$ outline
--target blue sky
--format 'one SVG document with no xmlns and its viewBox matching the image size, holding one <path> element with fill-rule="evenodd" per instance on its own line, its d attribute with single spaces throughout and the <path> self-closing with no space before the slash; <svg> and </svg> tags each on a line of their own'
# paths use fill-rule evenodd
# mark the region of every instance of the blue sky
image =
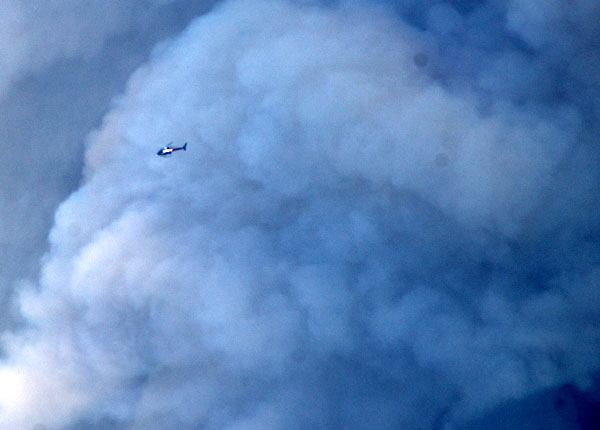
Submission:
<svg viewBox="0 0 600 430">
<path fill-rule="evenodd" d="M 575 430 L 597 422 L 600 311 L 599 166 L 598 6 L 592 1 L 474 1 L 470 2 L 233 0 L 225 2 L 147 1 L 132 5 L 73 1 L 35 7 L 13 0 L 0 8 L 0 137 L 2 141 L 0 211 L 5 224 L 0 235 L 0 331 L 0 427 L 17 429 L 174 428 L 238 429 L 351 428 L 522 428 L 531 424 Z M 155 156 L 156 149 L 171 141 L 189 146 L 166 160 Z"/>
</svg>

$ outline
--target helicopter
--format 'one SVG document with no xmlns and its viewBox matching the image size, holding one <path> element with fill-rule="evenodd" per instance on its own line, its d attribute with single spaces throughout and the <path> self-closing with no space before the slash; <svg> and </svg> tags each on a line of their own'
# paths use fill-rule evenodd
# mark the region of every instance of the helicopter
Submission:
<svg viewBox="0 0 600 430">
<path fill-rule="evenodd" d="M 173 152 L 181 150 L 186 150 L 187 146 L 187 142 L 181 147 L 175 147 L 169 146 L 173 143 L 171 142 L 169 145 L 165 146 L 158 151 L 157 154 L 159 156 L 170 156 Z"/>
</svg>

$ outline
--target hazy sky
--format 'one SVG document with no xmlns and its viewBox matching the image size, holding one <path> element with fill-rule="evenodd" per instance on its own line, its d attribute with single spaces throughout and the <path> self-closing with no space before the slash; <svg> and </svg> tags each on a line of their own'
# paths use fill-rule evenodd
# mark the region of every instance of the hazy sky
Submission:
<svg viewBox="0 0 600 430">
<path fill-rule="evenodd" d="M 0 155 L 2 229 L 0 233 L 0 429 L 359 429 L 590 428 L 600 420 L 593 412 L 600 402 L 600 78 L 600 6 L 595 0 L 381 1 L 305 1 L 277 0 L 98 2 L 5 0 L 0 6 Z M 170 141 L 189 148 L 163 160 L 154 154 Z"/>
</svg>

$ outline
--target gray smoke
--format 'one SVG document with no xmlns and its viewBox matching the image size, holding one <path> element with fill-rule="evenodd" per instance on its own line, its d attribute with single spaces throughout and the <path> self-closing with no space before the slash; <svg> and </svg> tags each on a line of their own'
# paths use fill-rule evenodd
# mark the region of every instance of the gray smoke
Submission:
<svg viewBox="0 0 600 430">
<path fill-rule="evenodd" d="M 99 124 L 113 97 L 123 91 L 128 76 L 147 58 L 152 47 L 170 34 L 179 32 L 191 18 L 207 9 L 213 2 L 180 1 L 176 2 L 138 2 L 131 4 L 108 2 L 99 3 L 82 1 L 56 2 L 34 2 L 11 0 L 0 4 L 0 140 L 4 148 L 0 155 L 0 216 L 2 223 L 0 234 L 0 330 L 13 326 L 20 320 L 10 305 L 15 284 L 22 278 L 35 279 L 39 269 L 39 260 L 47 249 L 46 242 L 56 208 L 80 184 L 85 135 Z"/>
<path fill-rule="evenodd" d="M 107 42 L 114 36 L 134 30 L 138 31 L 148 24 L 158 11 L 170 13 L 164 6 L 174 2 L 170 0 L 146 0 L 130 3 L 109 0 L 101 2 L 87 2 L 79 0 L 32 2 L 21 0 L 5 0 L 0 7 L 0 95 L 13 84 L 29 73 L 33 73 L 63 58 L 82 57 L 90 58 L 99 53 Z"/>
<path fill-rule="evenodd" d="M 39 282 L 20 288 L 19 305 L 27 327 L 4 338 L 5 357 L 0 370 L 0 428 L 93 428 L 97 426 L 141 429 L 460 428 L 477 422 L 510 402 L 530 399 L 568 383 L 584 391 L 592 386 L 600 364 L 600 271 L 598 171 L 598 79 L 593 79 L 599 10 L 592 2 L 578 1 L 567 15 L 563 2 L 474 2 L 468 7 L 429 2 L 391 5 L 350 2 L 324 7 L 308 2 L 235 0 L 226 3 L 192 23 L 176 40 L 160 46 L 146 65 L 136 71 L 100 127 L 88 137 L 83 184 L 58 208 Z M 153 154 L 168 141 L 189 142 L 188 149 L 163 160 Z"/>
</svg>

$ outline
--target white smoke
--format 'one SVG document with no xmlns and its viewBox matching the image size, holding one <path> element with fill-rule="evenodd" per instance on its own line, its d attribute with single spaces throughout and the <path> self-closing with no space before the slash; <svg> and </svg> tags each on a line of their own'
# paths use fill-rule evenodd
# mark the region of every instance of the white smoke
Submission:
<svg viewBox="0 0 600 430">
<path fill-rule="evenodd" d="M 518 91 L 498 96 L 500 54 L 522 65 L 518 51 L 485 54 L 485 65 L 474 85 L 451 79 L 452 64 L 444 59 L 445 44 L 434 35 L 453 35 L 463 28 L 460 14 L 448 5 L 436 5 L 428 15 L 429 33 L 390 17 L 387 9 L 351 3 L 330 8 L 266 1 L 232 0 L 191 25 L 178 39 L 158 49 L 149 63 L 134 74 L 125 93 L 89 140 L 84 184 L 58 210 L 39 284 L 22 290 L 20 303 L 28 329 L 4 338 L 7 355 L 0 372 L 0 427 L 28 429 L 39 425 L 60 428 L 106 416 L 125 428 L 432 428 L 463 424 L 502 403 L 569 382 L 586 388 L 599 364 L 598 248 L 588 239 L 594 233 L 598 152 L 582 139 L 590 133 L 583 108 L 569 99 L 517 104 Z M 163 160 L 154 155 L 158 146 L 189 141 L 188 149 Z M 587 246 L 587 260 L 574 251 Z"/>
</svg>

